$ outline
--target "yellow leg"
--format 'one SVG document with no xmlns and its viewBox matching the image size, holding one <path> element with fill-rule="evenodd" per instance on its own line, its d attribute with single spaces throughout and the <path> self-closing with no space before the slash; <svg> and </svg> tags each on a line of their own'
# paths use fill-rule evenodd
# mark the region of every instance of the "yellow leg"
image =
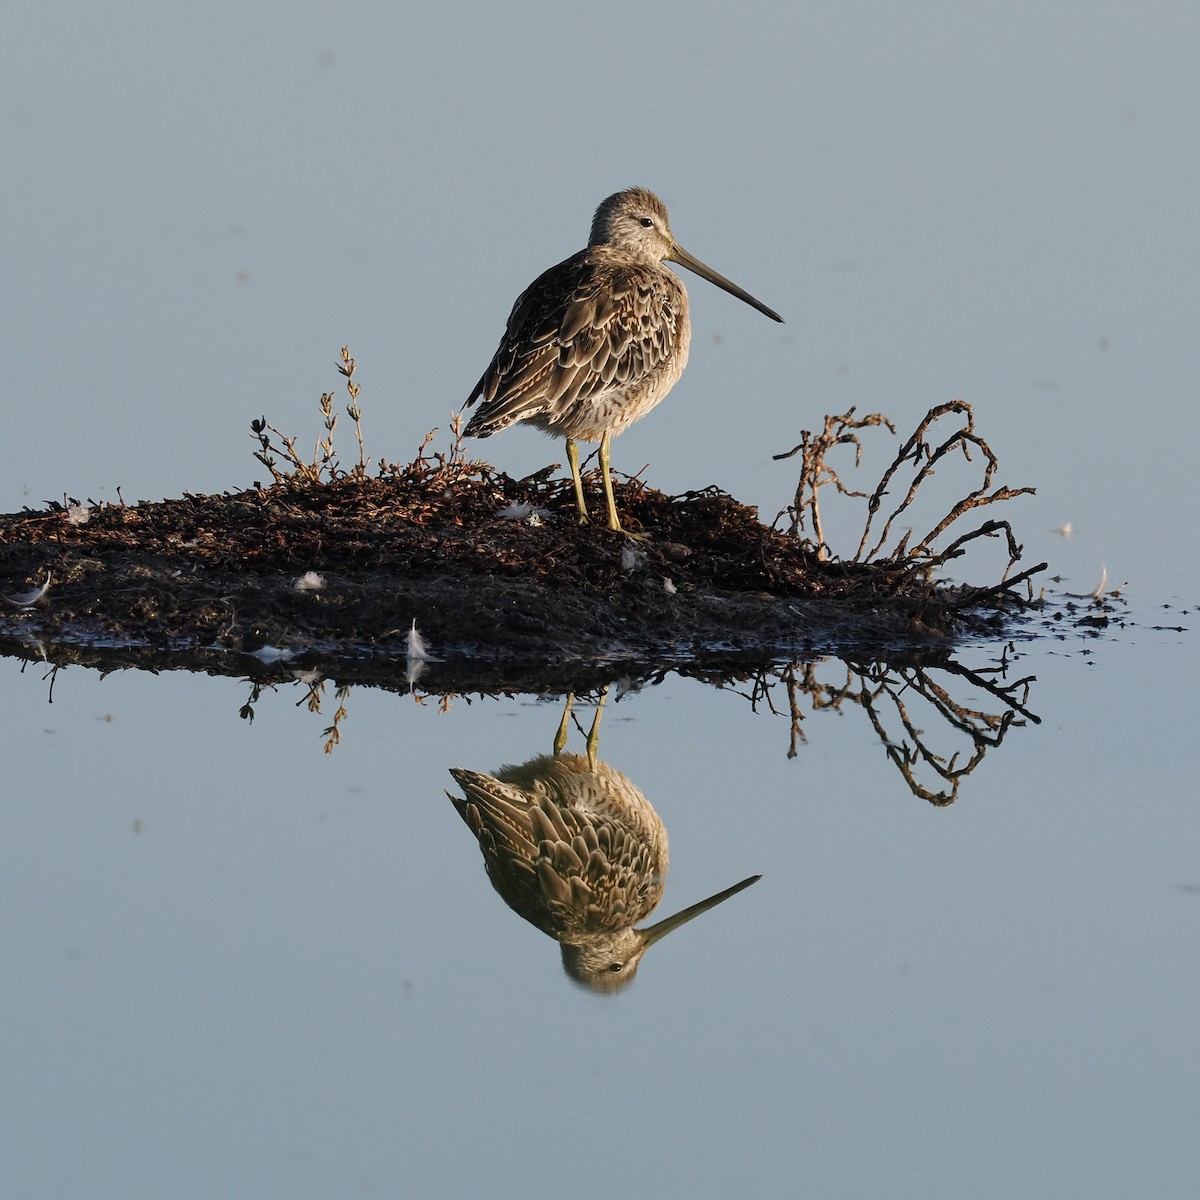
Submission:
<svg viewBox="0 0 1200 1200">
<path fill-rule="evenodd" d="M 599 730 L 601 719 L 611 685 L 606 685 L 599 699 L 587 740 L 587 755 L 590 769 L 594 774 L 597 769 L 599 734 Z"/>
<path fill-rule="evenodd" d="M 553 756 L 558 758 L 566 744 L 569 731 L 569 725 L 574 699 L 574 693 L 569 693 L 567 697 L 562 718 L 553 743 Z"/>
<path fill-rule="evenodd" d="M 613 490 L 610 465 L 610 454 L 611 434 L 605 433 L 602 438 L 599 449 L 600 467 L 602 474 L 610 529 L 638 542 L 646 542 L 650 540 L 647 533 L 637 533 L 624 529 L 618 517 Z"/>
<path fill-rule="evenodd" d="M 592 772 L 596 770 L 598 754 L 599 729 L 603 712 L 611 686 L 606 684 L 599 699 L 587 739 L 587 756 Z M 553 744 L 553 755 L 558 758 L 567 744 L 574 701 L 574 693 L 568 693 L 562 717 Z"/>
<path fill-rule="evenodd" d="M 577 443 L 569 437 L 566 441 L 567 454 L 572 473 L 575 494 L 580 524 L 588 524 L 588 516 L 579 466 L 579 451 Z"/>
<path fill-rule="evenodd" d="M 599 450 L 600 467 L 602 475 L 609 521 L 609 528 L 616 532 L 623 532 L 616 509 L 612 485 L 610 465 L 610 453 L 611 435 L 606 431 L 602 437 Z"/>
</svg>

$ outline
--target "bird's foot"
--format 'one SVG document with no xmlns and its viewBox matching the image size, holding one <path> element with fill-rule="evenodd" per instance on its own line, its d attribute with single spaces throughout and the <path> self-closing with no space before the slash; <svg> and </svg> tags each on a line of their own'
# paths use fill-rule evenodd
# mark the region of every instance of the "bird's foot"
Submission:
<svg viewBox="0 0 1200 1200">
<path fill-rule="evenodd" d="M 633 531 L 620 526 L 614 530 L 614 531 L 638 546 L 645 547 L 653 540 L 651 535 L 647 532 Z"/>
</svg>

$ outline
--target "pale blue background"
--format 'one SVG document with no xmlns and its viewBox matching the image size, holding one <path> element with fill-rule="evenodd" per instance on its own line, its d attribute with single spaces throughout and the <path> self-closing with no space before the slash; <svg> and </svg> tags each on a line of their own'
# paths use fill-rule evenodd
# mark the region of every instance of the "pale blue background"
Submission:
<svg viewBox="0 0 1200 1200">
<path fill-rule="evenodd" d="M 603 5 L 209 5 L 184 9 L 126 4 L 26 7 L 5 18 L 2 310 L 7 506 L 62 496 L 135 499 L 245 485 L 261 474 L 245 430 L 263 412 L 309 445 L 318 432 L 316 397 L 340 383 L 331 364 L 345 341 L 359 358 L 369 453 L 402 459 L 464 399 L 494 348 L 514 296 L 536 273 L 584 244 L 593 206 L 610 191 L 640 181 L 666 197 L 680 241 L 784 314 L 781 327 L 695 279 L 693 364 L 668 403 L 616 443 L 616 464 L 673 492 L 715 481 L 774 515 L 790 498 L 794 469 L 768 460 L 829 411 L 883 409 L 907 427 L 931 405 L 960 396 L 976 404 L 1009 483 L 1038 485 L 1027 537 L 1070 521 L 1088 541 L 1066 548 L 1087 577 L 1101 560 L 1142 580 L 1151 569 L 1137 545 L 1189 502 L 1200 297 L 1200 163 L 1194 153 L 1200 15 L 1190 3 Z M 562 458 L 562 447 L 521 429 L 485 448 L 514 473 Z"/>
<path fill-rule="evenodd" d="M 262 475 L 245 429 L 260 414 L 310 441 L 341 343 L 358 356 L 369 454 L 403 460 L 465 397 L 494 348 L 514 296 L 539 271 L 581 246 L 596 202 L 635 181 L 664 195 L 680 242 L 785 315 L 782 327 L 690 277 L 696 340 L 688 373 L 663 406 L 615 443 L 615 464 L 673 492 L 717 482 L 772 516 L 790 498 L 795 466 L 769 461 L 829 411 L 883 409 L 907 429 L 933 403 L 969 399 L 1003 464 L 1000 482 L 1039 488 L 1010 513 L 1033 561 L 1047 557 L 1072 591 L 1129 579 L 1135 626 L 1104 642 L 1048 642 L 1025 652 L 1042 726 L 1012 733 L 948 811 L 909 798 L 860 715 L 811 717 L 809 744 L 789 763 L 785 721 L 751 717 L 740 699 L 676 680 L 612 707 L 601 751 L 655 803 L 673 838 L 668 912 L 754 871 L 764 881 L 653 951 L 632 990 L 608 1004 L 576 992 L 561 975 L 555 946 L 503 909 L 442 789 L 452 765 L 485 770 L 547 750 L 558 710 L 515 701 L 435 708 L 355 691 L 343 747 L 323 757 L 320 718 L 293 708 L 298 691 L 265 698 L 252 728 L 236 717 L 249 685 L 199 678 L 62 673 L 50 708 L 40 671 L 3 667 L 5 771 L 0 816 L 0 1162 L 13 1195 L 41 1197 L 521 1195 L 1194 1197 L 1200 1184 L 1195 997 L 1199 994 L 1194 637 L 1147 627 L 1196 623 L 1195 458 L 1200 296 L 1200 11 L 1189 3 L 291 6 L 28 5 L 5 16 L 0 48 L 0 331 L 5 509 L 62 496 L 133 499 L 245 486 Z M 516 429 L 484 447 L 514 474 L 562 459 L 561 446 Z M 844 547 L 853 523 L 829 514 L 831 539 Z"/>
</svg>

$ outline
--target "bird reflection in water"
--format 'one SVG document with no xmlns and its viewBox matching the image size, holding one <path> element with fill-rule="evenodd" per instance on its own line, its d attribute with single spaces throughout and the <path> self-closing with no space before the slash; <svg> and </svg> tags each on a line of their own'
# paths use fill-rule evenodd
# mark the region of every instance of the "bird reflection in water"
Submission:
<svg viewBox="0 0 1200 1200">
<path fill-rule="evenodd" d="M 560 943 L 564 970 L 575 981 L 595 991 L 614 992 L 632 981 L 645 950 L 671 932 L 759 880 L 756 874 L 655 924 L 639 929 L 633 927 L 657 908 L 663 894 L 668 865 L 668 839 L 663 823 L 639 789 L 624 775 L 597 759 L 598 733 L 608 688 L 600 698 L 587 739 L 587 756 L 564 753 L 574 700 L 569 695 L 551 753 L 489 775 L 462 769 L 450 769 L 466 798 L 446 793 L 479 842 L 492 886 L 515 912 Z"/>
</svg>

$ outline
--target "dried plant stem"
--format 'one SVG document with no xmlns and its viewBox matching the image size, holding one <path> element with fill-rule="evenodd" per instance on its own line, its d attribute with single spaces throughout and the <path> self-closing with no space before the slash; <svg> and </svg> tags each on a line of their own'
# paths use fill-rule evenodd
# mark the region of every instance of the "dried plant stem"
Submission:
<svg viewBox="0 0 1200 1200">
<path fill-rule="evenodd" d="M 350 473 L 357 478 L 365 478 L 368 464 L 361 425 L 362 413 L 358 400 L 360 388 L 354 379 L 356 362 L 349 352 L 348 346 L 342 346 L 340 354 L 341 360 L 337 368 L 346 380 L 346 388 L 350 397 L 347 412 L 354 424 L 354 429 L 359 451 L 359 461 L 357 467 Z"/>
<path fill-rule="evenodd" d="M 353 422 L 358 449 L 358 463 L 348 471 L 340 466 L 335 449 L 334 436 L 338 420 L 333 393 L 322 393 L 318 402 L 325 433 L 316 442 L 311 461 L 305 460 L 296 449 L 296 439 L 283 434 L 263 417 L 251 422 L 251 434 L 260 444 L 255 456 L 271 473 L 275 483 L 317 484 L 345 479 L 366 480 L 369 461 L 366 455 L 362 426 L 362 410 L 359 401 L 360 387 L 355 379 L 356 363 L 347 346 L 342 346 L 337 369 L 344 379 L 349 398 L 346 411 Z"/>
<path fill-rule="evenodd" d="M 836 446 L 850 444 L 855 447 L 855 467 L 861 464 L 862 447 L 858 430 L 884 424 L 894 435 L 895 429 L 891 421 L 881 414 L 871 414 L 855 420 L 853 407 L 840 416 L 826 416 L 823 431 L 815 435 L 806 430 L 802 431 L 802 441 L 790 451 L 772 456 L 777 462 L 801 453 L 801 472 L 791 509 L 792 519 L 790 531 L 794 536 L 807 525 L 811 526 L 813 550 L 822 561 L 829 556 L 822 529 L 819 505 L 819 488 L 831 482 L 840 494 L 855 497 L 865 497 L 865 493 L 850 489 L 844 485 L 836 470 L 825 462 L 826 455 Z"/>
</svg>

